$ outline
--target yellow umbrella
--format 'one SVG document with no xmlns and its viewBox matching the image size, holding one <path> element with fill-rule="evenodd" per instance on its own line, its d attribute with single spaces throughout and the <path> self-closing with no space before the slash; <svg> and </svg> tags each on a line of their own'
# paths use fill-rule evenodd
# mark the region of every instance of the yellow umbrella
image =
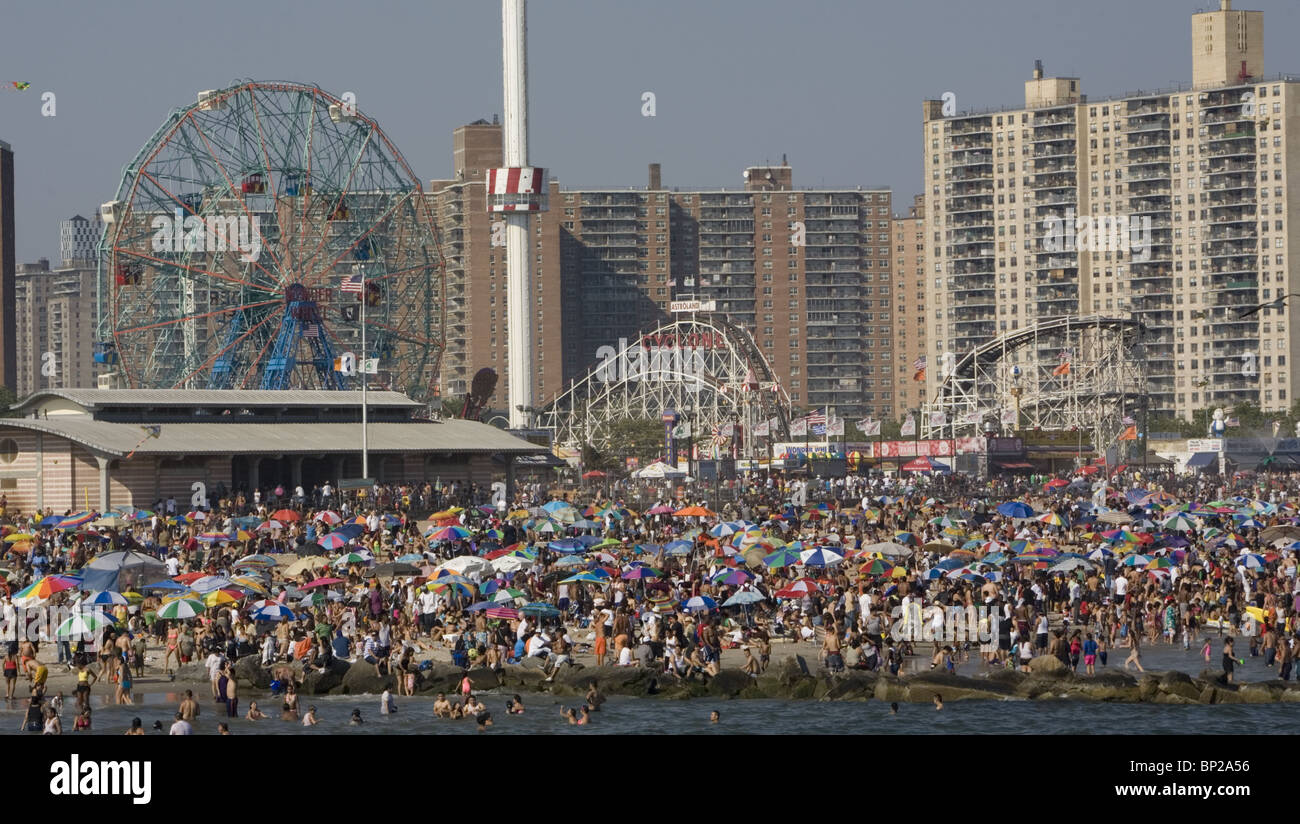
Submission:
<svg viewBox="0 0 1300 824">
<path fill-rule="evenodd" d="M 140 593 L 133 591 L 127 591 L 120 594 L 133 604 L 138 604 L 144 602 L 144 596 Z"/>
<path fill-rule="evenodd" d="M 256 536 L 245 530 L 241 529 L 237 531 L 237 540 L 251 540 Z"/>
<path fill-rule="evenodd" d="M 34 540 L 37 536 L 27 533 L 16 533 L 8 535 L 3 540 L 8 543 L 12 543 L 20 541 L 29 541 Z"/>
<path fill-rule="evenodd" d="M 255 578 L 250 576 L 238 576 L 231 579 L 231 583 L 258 593 L 262 595 L 268 595 L 268 591 L 262 582 Z"/>
<path fill-rule="evenodd" d="M 507 519 L 526 519 L 531 516 L 527 509 L 518 509 L 508 512 Z"/>
<path fill-rule="evenodd" d="M 202 598 L 206 606 L 213 607 L 223 604 L 238 602 L 243 597 L 241 593 L 237 593 L 227 589 L 219 589 L 208 593 Z"/>
<path fill-rule="evenodd" d="M 1247 613 L 1257 621 L 1261 623 L 1265 623 L 1266 617 L 1264 609 L 1259 607 L 1247 606 L 1245 609 Z"/>
</svg>

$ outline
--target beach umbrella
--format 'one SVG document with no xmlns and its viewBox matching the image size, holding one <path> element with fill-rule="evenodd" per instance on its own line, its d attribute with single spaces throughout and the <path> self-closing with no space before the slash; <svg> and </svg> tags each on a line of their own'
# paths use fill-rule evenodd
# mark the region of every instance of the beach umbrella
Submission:
<svg viewBox="0 0 1300 824">
<path fill-rule="evenodd" d="M 82 582 L 78 579 L 61 575 L 47 575 L 17 593 L 13 597 L 14 602 L 20 604 L 31 604 L 48 599 L 59 592 L 79 586 Z"/>
<path fill-rule="evenodd" d="M 814 566 L 823 567 L 832 566 L 841 562 L 844 560 L 843 556 L 828 549 L 820 548 L 806 550 L 800 553 L 801 562 L 806 566 Z"/>
<path fill-rule="evenodd" d="M 124 595 L 120 593 L 107 591 L 101 591 L 90 594 L 81 601 L 81 605 L 102 606 L 107 606 L 126 605 L 130 604 L 130 600 Z"/>
<path fill-rule="evenodd" d="M 1144 568 L 1147 570 L 1163 570 L 1171 568 L 1176 565 L 1169 559 L 1164 557 L 1156 557 L 1149 561 Z"/>
<path fill-rule="evenodd" d="M 703 595 L 696 595 L 681 604 L 683 611 L 694 612 L 704 612 L 714 610 L 718 608 L 718 603 L 712 597 Z"/>
<path fill-rule="evenodd" d="M 303 590 L 330 586 L 337 583 L 345 583 L 344 579 L 329 577 L 322 577 L 313 580 L 306 584 L 299 586 L 299 589 Z"/>
<path fill-rule="evenodd" d="M 277 561 L 273 556 L 262 554 L 251 554 L 237 560 L 234 564 L 235 567 L 246 567 L 267 568 L 276 566 Z"/>
<path fill-rule="evenodd" d="M 175 620 L 181 620 L 193 618 L 205 611 L 206 607 L 202 601 L 192 598 L 180 598 L 166 602 L 156 610 L 156 617 L 160 619 Z"/>
<path fill-rule="evenodd" d="M 55 524 L 55 528 L 62 529 L 74 529 L 88 524 L 96 518 L 95 513 L 87 511 L 83 511 L 62 519 Z"/>
<path fill-rule="evenodd" d="M 727 599 L 722 604 L 723 607 L 727 607 L 739 605 L 747 605 L 760 602 L 766 600 L 765 596 L 754 590 L 744 590 L 736 593 Z"/>
<path fill-rule="evenodd" d="M 763 564 L 770 568 L 780 568 L 798 564 L 802 561 L 801 553 L 793 551 L 788 548 L 782 548 L 762 557 Z"/>
<path fill-rule="evenodd" d="M 896 542 L 883 542 L 869 545 L 862 548 L 861 553 L 865 555 L 872 555 L 877 554 L 888 557 L 909 556 L 913 554 L 913 550 Z"/>
<path fill-rule="evenodd" d="M 14 533 L 6 536 L 3 540 L 7 543 L 15 543 L 21 541 L 28 541 L 35 540 L 36 536 L 28 533 Z"/>
<path fill-rule="evenodd" d="M 676 517 L 710 517 L 716 514 L 704 507 L 694 505 L 685 507 L 672 513 Z"/>
<path fill-rule="evenodd" d="M 420 563 L 422 564 L 428 560 L 423 553 L 413 553 L 407 553 L 396 558 L 395 561 L 402 563 Z"/>
<path fill-rule="evenodd" d="M 227 577 L 218 575 L 206 575 L 189 582 L 190 588 L 201 594 L 205 594 L 229 586 L 231 582 Z"/>
<path fill-rule="evenodd" d="M 37 523 L 37 527 L 42 529 L 56 527 L 60 521 L 64 520 L 63 516 L 53 515 L 49 515 L 42 519 Z"/>
<path fill-rule="evenodd" d="M 664 577 L 661 571 L 649 566 L 638 566 L 624 572 L 621 577 L 626 580 L 635 580 Z"/>
<path fill-rule="evenodd" d="M 286 606 L 273 602 L 262 605 L 249 614 L 254 621 L 279 621 L 283 618 L 292 621 L 298 620 L 296 614 Z"/>
<path fill-rule="evenodd" d="M 1145 566 L 1151 562 L 1152 558 L 1141 554 L 1134 554 L 1126 557 L 1120 562 L 1122 565 L 1130 567 Z"/>
<path fill-rule="evenodd" d="M 1032 517 L 1035 513 L 1032 507 L 1025 503 L 1020 501 L 1008 501 L 1000 504 L 996 508 L 996 512 L 1004 517 L 1017 518 L 1027 518 Z"/>
<path fill-rule="evenodd" d="M 344 535 L 337 533 L 330 533 L 318 538 L 317 542 L 324 550 L 333 551 L 341 549 L 345 547 L 351 539 Z"/>
<path fill-rule="evenodd" d="M 664 545 L 663 552 L 668 555 L 688 555 L 694 550 L 694 545 L 691 541 L 677 540 Z"/>
<path fill-rule="evenodd" d="M 263 581 L 248 575 L 236 576 L 230 579 L 230 583 L 235 586 L 248 590 L 261 595 L 267 595 L 269 593 Z"/>
<path fill-rule="evenodd" d="M 887 561 L 880 559 L 873 559 L 859 568 L 859 573 L 863 575 L 881 576 L 891 574 L 895 568 L 893 564 Z"/>
<path fill-rule="evenodd" d="M 341 516 L 336 512 L 328 510 L 324 510 L 315 514 L 313 519 L 323 523 L 329 526 L 334 526 L 340 524 L 342 520 Z"/>
<path fill-rule="evenodd" d="M 470 537 L 471 531 L 461 526 L 448 526 L 436 530 L 429 536 L 429 540 L 434 541 L 453 541 L 466 539 Z"/>
<path fill-rule="evenodd" d="M 1195 531 L 1197 527 L 1195 523 L 1190 519 L 1183 515 L 1174 515 L 1164 520 L 1161 524 L 1162 529 L 1186 532 Z"/>
<path fill-rule="evenodd" d="M 313 571 L 328 567 L 329 561 L 323 557 L 315 556 L 309 556 L 300 558 L 292 563 L 282 571 L 285 578 L 296 578 L 306 571 Z"/>
<path fill-rule="evenodd" d="M 542 617 L 555 617 L 561 615 L 561 612 L 555 605 L 545 602 L 538 601 L 527 604 L 517 610 L 521 614 Z"/>
<path fill-rule="evenodd" d="M 103 629 L 114 624 L 113 620 L 99 611 L 78 612 L 64 621 L 58 626 L 55 632 L 56 637 L 67 638 L 74 636 L 80 636 L 87 639 L 95 638 L 101 633 Z"/>
<path fill-rule="evenodd" d="M 294 510 L 284 509 L 280 509 L 270 514 L 269 518 L 281 522 L 294 521 L 298 521 L 302 519 L 302 515 L 298 512 Z"/>
<path fill-rule="evenodd" d="M 420 574 L 420 568 L 407 563 L 390 562 L 379 564 L 363 572 L 363 577 L 372 578 L 391 578 L 403 576 L 415 576 Z"/>
<path fill-rule="evenodd" d="M 515 608 L 497 605 L 490 607 L 485 610 L 485 615 L 490 618 L 506 620 L 515 620 L 519 618 L 521 611 Z M 541 612 L 536 610 L 529 614 L 542 615 L 551 615 L 551 612 Z M 553 614 L 558 615 L 558 609 Z"/>
<path fill-rule="evenodd" d="M 517 599 L 527 597 L 526 593 L 518 589 L 507 587 L 498 590 L 492 600 L 497 603 L 507 603 Z"/>
<path fill-rule="evenodd" d="M 236 536 L 221 532 L 214 532 L 212 533 L 201 533 L 195 537 L 198 541 L 211 544 L 212 543 L 228 542 L 236 540 Z"/>
<path fill-rule="evenodd" d="M 719 584 L 731 586 L 738 586 L 744 584 L 753 577 L 742 569 L 738 569 L 723 570 L 720 574 L 714 578 L 714 582 Z"/>
<path fill-rule="evenodd" d="M 480 557 L 471 555 L 463 555 L 452 559 L 438 566 L 439 571 L 445 570 L 455 574 L 468 575 L 490 575 L 493 571 L 492 562 Z"/>
<path fill-rule="evenodd" d="M 1262 555 L 1248 553 L 1236 557 L 1236 565 L 1249 569 L 1254 569 L 1263 568 L 1266 564 Z"/>
<path fill-rule="evenodd" d="M 585 571 L 562 580 L 559 583 L 591 583 L 607 585 L 609 581 L 589 571 Z"/>
<path fill-rule="evenodd" d="M 256 531 L 270 531 L 279 530 L 284 528 L 284 523 L 274 519 L 270 519 L 256 526 Z"/>
<path fill-rule="evenodd" d="M 167 566 L 161 561 L 149 555 L 132 551 L 102 553 L 85 566 L 82 589 L 94 591 L 107 590 L 121 592 L 131 589 L 139 590 L 144 584 L 167 580 Z"/>
<path fill-rule="evenodd" d="M 245 593 L 235 589 L 217 589 L 204 594 L 203 599 L 204 604 L 209 607 L 214 607 L 225 604 L 237 602 L 245 597 Z"/>
<path fill-rule="evenodd" d="M 1057 562 L 1048 568 L 1050 572 L 1067 572 L 1079 569 L 1091 569 L 1093 565 L 1087 561 L 1076 557 L 1072 557 Z"/>
<path fill-rule="evenodd" d="M 333 565 L 337 567 L 343 567 L 354 564 L 368 563 L 373 560 L 373 555 L 367 550 L 361 550 L 350 552 L 342 555 L 333 562 Z"/>
<path fill-rule="evenodd" d="M 1067 526 L 1066 522 L 1055 512 L 1050 511 L 1036 517 L 1037 521 L 1053 527 L 1063 527 Z"/>
</svg>

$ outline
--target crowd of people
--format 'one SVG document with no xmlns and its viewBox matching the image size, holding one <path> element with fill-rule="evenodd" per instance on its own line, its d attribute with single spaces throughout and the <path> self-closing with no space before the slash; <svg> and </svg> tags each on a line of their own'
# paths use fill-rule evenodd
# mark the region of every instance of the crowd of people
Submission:
<svg viewBox="0 0 1300 824">
<path fill-rule="evenodd" d="M 3 513 L 6 552 L 0 598 L 9 646 L 5 661 L 6 697 L 14 701 L 18 678 L 28 679 L 32 706 L 23 728 L 54 731 L 63 697 L 45 695 L 50 665 L 77 672 L 77 725 L 90 725 L 90 692 L 111 684 L 115 703 L 132 703 L 132 686 L 150 669 L 170 677 L 184 664 L 202 661 L 226 717 L 240 717 L 235 663 L 250 656 L 271 669 L 279 717 L 301 721 L 296 694 L 305 677 L 341 662 L 370 667 L 400 695 L 416 694 L 420 671 L 442 655 L 463 668 L 500 668 L 534 659 L 550 680 L 575 663 L 656 668 L 668 682 L 716 677 L 724 650 L 736 650 L 734 665 L 756 678 L 770 666 L 775 643 L 814 649 L 830 671 L 1021 668 L 1046 655 L 1086 677 L 1107 666 L 1142 669 L 1143 646 L 1177 645 L 1210 661 L 1212 645 L 1222 645 L 1219 665 L 1231 680 L 1241 645 L 1289 681 L 1295 659 L 1300 482 L 1287 474 L 1224 477 L 1094 471 L 1052 478 L 856 475 L 841 479 L 751 478 L 718 513 L 701 506 L 696 488 L 646 487 L 636 499 L 659 498 L 640 510 L 588 491 L 555 498 L 539 485 L 525 486 L 506 509 L 490 506 L 487 489 L 461 484 L 381 487 L 345 497 L 331 486 L 216 494 L 212 509 L 180 513 L 174 501 L 82 519 L 51 513 Z M 109 600 L 79 586 L 78 570 L 105 553 L 130 550 L 161 561 L 158 578 Z M 112 622 L 92 636 L 35 638 L 21 629 L 34 607 L 95 608 Z M 192 617 L 164 618 L 177 598 L 202 603 Z M 474 703 L 453 708 L 440 696 L 441 714 L 480 715 Z M 43 582 L 56 582 L 48 596 L 28 593 Z M 58 650 L 40 661 L 41 642 Z"/>
</svg>

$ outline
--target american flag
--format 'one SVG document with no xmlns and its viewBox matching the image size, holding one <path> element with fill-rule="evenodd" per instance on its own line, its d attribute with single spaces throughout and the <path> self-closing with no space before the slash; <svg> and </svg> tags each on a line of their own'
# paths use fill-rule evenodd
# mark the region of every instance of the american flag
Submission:
<svg viewBox="0 0 1300 824">
<path fill-rule="evenodd" d="M 360 294 L 363 290 L 361 274 L 356 274 L 344 278 L 341 284 L 341 291 L 345 293 L 355 293 Z"/>
<path fill-rule="evenodd" d="M 316 323 L 305 323 L 303 326 L 302 335 L 303 337 L 318 338 L 320 337 L 320 326 Z"/>
<path fill-rule="evenodd" d="M 1126 415 L 1122 419 L 1122 424 L 1126 426 L 1130 426 L 1135 425 L 1136 421 L 1133 417 Z"/>
<path fill-rule="evenodd" d="M 913 364 L 913 371 L 920 371 L 927 368 L 927 356 L 923 355 L 915 360 Z"/>
<path fill-rule="evenodd" d="M 813 411 L 806 416 L 807 422 L 814 425 L 825 424 L 827 420 L 827 416 L 821 411 Z"/>
</svg>

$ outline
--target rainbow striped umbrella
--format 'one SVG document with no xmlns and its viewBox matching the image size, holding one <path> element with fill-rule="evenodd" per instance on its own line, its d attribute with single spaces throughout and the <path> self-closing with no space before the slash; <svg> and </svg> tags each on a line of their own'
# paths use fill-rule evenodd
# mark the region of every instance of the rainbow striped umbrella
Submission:
<svg viewBox="0 0 1300 824">
<path fill-rule="evenodd" d="M 13 598 L 15 603 L 27 604 L 46 600 L 58 592 L 73 588 L 82 582 L 78 579 L 62 575 L 47 575 L 17 593 Z"/>
<path fill-rule="evenodd" d="M 79 513 L 72 515 L 58 522 L 54 527 L 60 529 L 74 529 L 89 523 L 94 520 L 96 516 L 94 512 L 84 511 Z"/>
</svg>

